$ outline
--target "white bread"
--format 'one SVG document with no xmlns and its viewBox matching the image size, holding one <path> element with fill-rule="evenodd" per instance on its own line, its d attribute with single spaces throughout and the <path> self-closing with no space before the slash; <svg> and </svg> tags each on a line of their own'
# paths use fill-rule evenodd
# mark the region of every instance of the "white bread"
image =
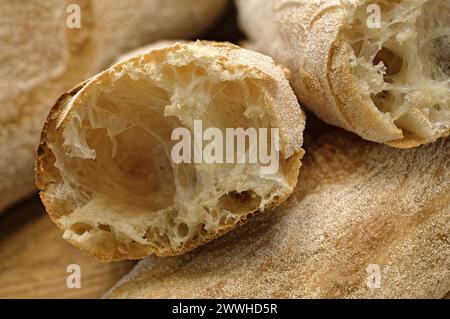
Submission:
<svg viewBox="0 0 450 319">
<path fill-rule="evenodd" d="M 193 36 L 209 27 L 215 20 L 225 7 L 227 0 L 92 0 L 45 0 L 9 1 L 1 0 L 0 5 L 0 191 L 0 213 L 5 207 L 34 191 L 33 172 L 34 156 L 43 122 L 51 106 L 58 96 L 86 78 L 98 72 L 119 55 L 129 49 L 163 38 L 176 38 Z M 67 29 L 66 21 L 72 11 L 66 12 L 68 4 L 79 4 L 81 11 L 81 28 Z"/>
<path fill-rule="evenodd" d="M 51 111 L 42 134 L 36 167 L 36 180 L 42 200 L 51 218 L 64 232 L 64 239 L 102 261 L 140 258 L 152 254 L 165 256 L 181 254 L 230 230 L 245 222 L 251 215 L 260 213 L 284 201 L 291 193 L 296 184 L 303 153 L 301 146 L 305 119 L 295 96 L 282 70 L 268 57 L 230 44 L 198 41 L 190 43 L 179 43 L 148 51 L 120 62 L 77 87 L 60 98 Z M 280 128 L 280 169 L 268 175 L 260 174 L 261 163 L 218 164 L 195 163 L 175 164 L 170 155 L 175 141 L 171 140 L 171 134 L 176 127 L 185 127 L 193 131 L 193 120 L 202 120 L 204 128 L 215 127 L 224 132 L 226 128 Z"/>
<path fill-rule="evenodd" d="M 311 116 L 308 120 L 305 142 L 306 150 L 298 185 L 289 199 L 272 213 L 256 217 L 237 230 L 184 256 L 165 258 L 148 258 L 140 262 L 132 272 L 118 283 L 105 297 L 116 298 L 377 298 L 443 298 L 450 289 L 450 141 L 444 139 L 430 145 L 408 150 L 399 150 L 373 143 L 368 143 L 349 133 L 336 129 L 325 129 L 325 133 L 312 127 Z M 380 266 L 380 288 L 368 287 L 367 282 L 376 283 L 371 276 L 377 268 L 371 264 Z"/>
<path fill-rule="evenodd" d="M 432 142 L 450 133 L 450 1 L 446 0 L 374 0 L 237 0 L 240 25 L 253 42 L 251 46 L 273 57 L 292 71 L 292 85 L 302 104 L 328 123 L 342 127 L 359 135 L 368 140 L 404 148 Z M 373 22 L 369 5 L 378 5 L 381 10 L 381 28 L 370 28 L 366 21 Z"/>
</svg>

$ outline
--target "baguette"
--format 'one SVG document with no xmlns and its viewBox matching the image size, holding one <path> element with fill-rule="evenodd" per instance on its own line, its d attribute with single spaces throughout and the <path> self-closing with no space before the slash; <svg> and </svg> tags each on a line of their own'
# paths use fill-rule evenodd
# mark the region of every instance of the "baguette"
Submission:
<svg viewBox="0 0 450 319">
<path fill-rule="evenodd" d="M 450 134 L 450 0 L 402 0 L 398 1 L 378 0 L 316 0 L 236 0 L 238 8 L 240 25 L 250 38 L 252 47 L 272 56 L 276 61 L 285 65 L 292 71 L 292 85 L 302 104 L 311 110 L 327 123 L 342 127 L 359 135 L 365 139 L 402 148 L 408 148 L 431 142 Z M 381 24 L 376 26 L 376 8 L 380 9 Z"/>
<path fill-rule="evenodd" d="M 448 140 L 441 140 L 433 144 L 409 150 L 399 150 L 373 143 L 366 142 L 349 133 L 336 129 L 324 129 L 310 139 L 308 132 L 305 136 L 306 150 L 298 185 L 289 199 L 272 213 L 256 217 L 238 230 L 183 256 L 166 258 L 150 257 L 138 263 L 134 270 L 104 296 L 110 298 L 443 298 L 450 289 L 450 144 Z M 307 132 L 313 128 L 309 117 Z"/>
<path fill-rule="evenodd" d="M 36 164 L 36 181 L 43 202 L 51 219 L 64 231 L 64 239 L 101 261 L 141 258 L 151 254 L 163 256 L 182 254 L 233 229 L 250 217 L 282 202 L 291 194 L 296 184 L 303 153 L 301 146 L 305 119 L 293 91 L 284 76 L 283 70 L 274 64 L 271 58 L 225 43 L 199 42 L 178 43 L 153 49 L 121 61 L 61 97 L 51 111 L 43 131 Z M 279 169 L 268 174 L 261 174 L 262 163 L 176 162 L 172 156 L 175 143 L 172 137 L 175 130 L 183 128 L 195 133 L 195 123 L 200 120 L 205 128 L 216 128 L 223 132 L 229 128 L 279 128 L 279 152 L 272 148 L 279 156 Z"/>
<path fill-rule="evenodd" d="M 227 0 L 184 0 L 182 7 L 179 0 L 85 0 L 9 1 L 1 0 L 0 5 L 0 149 L 0 212 L 10 205 L 35 190 L 33 179 L 34 158 L 42 125 L 51 106 L 58 96 L 81 81 L 98 72 L 127 50 L 163 38 L 175 38 L 193 36 L 209 27 L 215 20 L 225 7 Z M 79 4 L 80 10 L 80 28 L 68 28 L 66 22 L 73 11 L 69 5 Z"/>
</svg>

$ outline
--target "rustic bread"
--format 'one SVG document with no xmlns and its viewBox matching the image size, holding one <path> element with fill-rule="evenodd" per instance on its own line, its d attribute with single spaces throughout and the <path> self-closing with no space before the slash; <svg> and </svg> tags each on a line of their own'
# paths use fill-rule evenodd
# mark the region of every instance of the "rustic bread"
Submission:
<svg viewBox="0 0 450 319">
<path fill-rule="evenodd" d="M 105 0 L 28 0 L 26 1 L 0 1 L 0 169 L 0 211 L 12 203 L 34 191 L 33 175 L 34 156 L 43 122 L 51 106 L 58 96 L 76 84 L 100 71 L 120 54 L 129 49 L 163 38 L 175 38 L 193 36 L 209 27 L 225 7 L 227 0 L 184 0 L 182 6 L 178 0 L 123 0 L 119 1 Z M 66 21 L 73 13 L 72 4 L 79 4 L 81 23 L 80 28 L 67 28 Z"/>
<path fill-rule="evenodd" d="M 391 1 L 387 0 L 337 0 L 333 1 L 319 0 L 237 0 L 240 24 L 253 42 L 252 47 L 272 56 L 292 71 L 292 85 L 301 102 L 326 122 L 342 127 L 359 135 L 368 140 L 406 148 L 432 142 L 450 133 L 450 2 L 446 0 Z M 377 25 L 375 7 L 381 10 L 381 25 Z"/>
<path fill-rule="evenodd" d="M 114 65 L 61 97 L 51 111 L 43 131 L 37 159 L 36 178 L 42 200 L 52 220 L 64 230 L 64 238 L 96 258 L 105 261 L 140 258 L 152 254 L 165 256 L 181 254 L 234 228 L 253 214 L 261 212 L 284 201 L 291 193 L 296 184 L 302 157 L 302 136 L 305 120 L 294 93 L 280 68 L 268 57 L 230 44 L 198 41 L 190 43 L 179 43 L 157 49 L 151 49 Z M 279 128 L 279 169 L 269 174 L 261 173 L 262 163 L 176 163 L 171 156 L 175 141 L 170 137 L 176 128 L 183 127 L 193 131 L 194 120 L 201 120 L 204 128 L 217 128 L 224 133 L 226 128 Z"/>
<path fill-rule="evenodd" d="M 297 188 L 289 199 L 272 213 L 256 217 L 237 230 L 184 256 L 165 258 L 148 258 L 140 262 L 133 271 L 116 285 L 106 296 L 112 298 L 292 298 L 298 297 L 315 298 L 442 298 L 450 289 L 450 141 L 444 140 L 414 149 L 400 150 L 377 144 L 366 142 L 351 134 L 337 129 L 324 130 L 313 128 L 309 117 L 305 137 L 305 154 Z M 312 131 L 316 136 L 309 136 Z"/>
</svg>

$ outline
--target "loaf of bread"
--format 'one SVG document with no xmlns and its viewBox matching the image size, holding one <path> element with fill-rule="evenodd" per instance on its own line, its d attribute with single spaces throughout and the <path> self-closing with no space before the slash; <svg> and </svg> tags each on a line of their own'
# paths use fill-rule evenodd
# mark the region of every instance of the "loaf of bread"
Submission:
<svg viewBox="0 0 450 319">
<path fill-rule="evenodd" d="M 311 116 L 308 120 L 305 142 L 306 151 L 297 187 L 289 199 L 272 213 L 256 217 L 237 230 L 184 256 L 164 258 L 150 257 L 140 262 L 132 272 L 122 280 L 105 296 L 112 298 L 354 298 L 443 298 L 450 290 L 450 141 L 444 140 L 411 150 L 399 150 L 373 143 L 366 142 L 351 134 L 337 129 L 313 130 Z M 312 131 L 316 136 L 310 137 Z"/>
<path fill-rule="evenodd" d="M 100 71 L 121 54 L 130 49 L 159 39 L 189 37 L 203 31 L 212 24 L 225 7 L 227 0 L 79 0 L 45 0 L 9 1 L 1 0 L 0 5 L 0 181 L 0 213 L 5 207 L 34 191 L 33 164 L 41 128 L 48 111 L 58 96 L 78 83 Z"/>
<path fill-rule="evenodd" d="M 296 184 L 303 153 L 302 147 L 305 119 L 294 93 L 285 77 L 283 69 L 275 65 L 271 58 L 230 44 L 198 41 L 171 45 L 153 49 L 121 61 L 61 97 L 51 110 L 42 134 L 36 166 L 36 179 L 42 200 L 51 219 L 64 231 L 64 239 L 100 260 L 105 261 L 140 258 L 152 254 L 164 256 L 184 253 L 233 229 L 250 217 L 282 202 L 291 194 Z M 182 128 L 194 136 L 193 146 L 205 150 L 210 143 L 196 142 L 196 121 L 201 123 L 205 135 L 208 129 L 218 130 L 228 140 L 228 128 L 279 131 L 278 138 L 272 132 L 264 138 L 259 134 L 258 151 L 265 149 L 279 158 L 278 170 L 264 171 L 265 162 L 249 160 L 255 145 L 244 141 L 245 148 L 239 148 L 236 143 L 219 156 L 220 143 L 214 152 L 220 158 L 210 161 L 191 159 L 191 151 L 183 151 L 191 160 L 179 161 L 172 155 L 178 143 L 173 133 Z M 227 156 L 237 151 L 230 162 Z"/>
<path fill-rule="evenodd" d="M 272 56 L 276 61 L 285 65 L 292 71 L 292 85 L 302 104 L 328 123 L 342 127 L 359 135 L 365 139 L 398 147 L 407 148 L 434 141 L 450 134 L 450 0 L 401 0 L 397 1 L 383 0 L 237 0 L 240 24 L 250 38 L 252 47 Z"/>
</svg>

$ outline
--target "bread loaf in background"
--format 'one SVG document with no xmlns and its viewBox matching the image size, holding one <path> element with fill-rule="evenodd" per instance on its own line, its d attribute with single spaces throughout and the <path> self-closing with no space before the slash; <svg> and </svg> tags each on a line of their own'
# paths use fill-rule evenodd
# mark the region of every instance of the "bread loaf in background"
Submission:
<svg viewBox="0 0 450 319">
<path fill-rule="evenodd" d="M 117 63 L 60 98 L 51 111 L 43 131 L 36 166 L 36 180 L 42 200 L 52 220 L 63 230 L 65 239 L 101 261 L 141 258 L 153 254 L 164 256 L 184 253 L 237 227 L 254 214 L 258 214 L 284 201 L 292 192 L 296 184 L 303 154 L 302 144 L 305 119 L 294 93 L 285 77 L 283 69 L 277 66 L 270 57 L 227 43 L 199 41 L 171 44 L 157 42 L 157 49 L 148 48 L 143 52 Z M 228 145 L 228 129 L 255 129 L 257 145 L 246 143 L 246 150 L 238 148 L 233 161 L 228 161 L 230 150 L 236 152 L 235 147 L 222 149 L 220 163 L 190 160 L 186 164 L 174 161 L 172 150 L 177 141 L 172 138 L 175 130 L 183 128 L 196 136 L 195 121 L 201 121 L 203 130 L 216 129 L 222 134 L 222 141 Z M 270 172 L 262 170 L 266 163 L 245 161 L 238 162 L 237 158 L 261 151 L 263 147 L 278 158 L 277 163 Z M 276 137 L 271 133 L 273 128 L 279 129 L 279 149 L 273 148 Z M 264 139 L 260 129 L 269 130 L 269 141 Z"/>
<path fill-rule="evenodd" d="M 0 192 L 0 212 L 9 205 L 32 192 L 34 188 L 33 164 L 40 133 L 45 117 L 58 96 L 81 81 L 96 73 L 113 61 L 120 54 L 141 45 L 165 38 L 180 38 L 194 36 L 210 27 L 226 6 L 227 0 L 47 0 L 8 1 L 1 0 L 0 5 Z M 80 6 L 81 28 L 68 28 L 66 22 L 73 26 L 74 4 Z"/>
<path fill-rule="evenodd" d="M 450 0 L 402 0 L 398 1 L 382 0 L 236 0 L 240 25 L 249 37 L 251 47 L 272 56 L 276 61 L 283 64 L 292 71 L 292 85 L 303 105 L 311 110 L 328 123 L 342 127 L 359 135 L 365 139 L 398 147 L 407 148 L 434 141 L 450 133 Z"/>
<path fill-rule="evenodd" d="M 289 199 L 272 213 L 256 217 L 237 230 L 184 256 L 163 258 L 151 257 L 142 261 L 105 296 L 111 298 L 349 298 L 443 298 L 450 289 L 450 144 L 448 140 L 441 140 L 433 144 L 409 150 L 399 150 L 362 140 L 356 136 L 338 129 L 315 128 L 309 117 L 304 141 L 306 151 L 297 187 Z"/>
</svg>

